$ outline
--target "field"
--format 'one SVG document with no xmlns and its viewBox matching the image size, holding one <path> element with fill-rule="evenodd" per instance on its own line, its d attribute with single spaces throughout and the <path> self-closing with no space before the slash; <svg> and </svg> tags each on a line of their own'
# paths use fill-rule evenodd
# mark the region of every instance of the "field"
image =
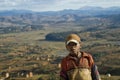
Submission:
<svg viewBox="0 0 120 80">
<path fill-rule="evenodd" d="M 5 77 L 5 73 L 7 73 L 8 72 L 11 77 L 8 77 L 9 79 L 14 80 L 55 80 L 59 80 L 59 73 L 60 69 L 58 66 L 61 60 L 64 56 L 68 54 L 68 53 L 65 48 L 65 45 L 63 41 L 47 41 L 46 42 L 45 37 L 48 33 L 55 32 L 76 31 L 78 31 L 82 29 L 77 27 L 73 29 L 73 28 L 67 29 L 69 28 L 49 28 L 42 30 L 31 31 L 25 32 L 14 33 L 4 34 L 0 34 L 0 69 L 1 73 L 0 77 L 2 78 Z M 118 69 L 118 71 L 120 67 L 118 59 L 119 60 L 120 58 L 118 57 L 117 59 L 115 58 L 120 55 L 118 53 L 119 53 L 120 47 L 119 45 L 114 45 L 117 43 L 111 43 L 111 41 L 109 41 L 103 38 L 104 39 L 100 39 L 92 37 L 91 37 L 89 32 L 82 32 L 84 33 L 80 33 L 81 37 L 87 39 L 87 40 L 82 42 L 82 46 L 83 46 L 82 50 L 85 51 L 92 53 L 93 57 L 94 56 L 98 55 L 95 57 L 95 61 L 98 66 L 99 69 L 101 70 L 105 67 L 111 68 L 108 71 L 109 74 L 110 70 L 111 69 Z M 101 71 L 102 79 L 103 80 L 120 80 L 120 76 L 118 75 L 110 77 L 106 77 L 107 71 Z M 33 72 L 33 76 L 31 77 L 27 74 L 29 74 L 29 72 Z M 22 71 L 25 72 L 25 75 L 17 75 L 19 74 L 17 73 L 22 74 Z M 111 59 L 116 59 L 116 60 L 115 62 L 111 62 Z M 115 52 L 117 52 L 115 54 L 111 54 Z M 103 52 L 107 54 L 102 54 Z M 107 63 L 107 64 L 104 63 L 108 62 Z M 16 74 L 16 76 L 13 75 Z"/>
</svg>

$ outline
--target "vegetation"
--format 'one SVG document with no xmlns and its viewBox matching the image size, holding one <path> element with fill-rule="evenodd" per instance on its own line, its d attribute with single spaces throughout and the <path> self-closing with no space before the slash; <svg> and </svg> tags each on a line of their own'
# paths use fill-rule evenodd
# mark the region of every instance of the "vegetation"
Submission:
<svg viewBox="0 0 120 80">
<path fill-rule="evenodd" d="M 43 26 L 41 25 L 24 25 L 26 26 L 22 26 L 18 27 L 19 26 L 15 27 L 17 26 L 5 27 L 0 27 L 0 34 L 9 33 L 23 32 L 28 31 L 34 30 L 38 30 L 43 29 Z"/>
<path fill-rule="evenodd" d="M 66 36 L 70 34 L 71 33 L 76 33 L 77 35 L 77 32 L 71 31 L 67 31 L 69 32 L 65 32 L 55 33 L 50 33 L 45 36 L 45 39 L 49 41 L 65 41 Z"/>
<path fill-rule="evenodd" d="M 82 46 L 81 50 L 92 54 L 96 64 L 97 64 L 101 75 L 103 80 L 120 80 L 120 49 L 120 36 L 119 38 L 120 32 L 119 19 L 119 15 L 115 15 L 107 16 L 104 15 L 100 16 L 93 16 L 81 17 L 78 15 L 62 15 L 62 17 L 54 16 L 54 19 L 52 16 L 42 17 L 40 15 L 36 17 L 31 14 L 31 15 L 24 16 L 26 15 L 21 16 L 17 16 L 4 18 L 0 17 L 2 21 L 0 23 L 2 27 L 0 27 L 0 79 L 5 78 L 6 74 L 7 73 L 9 73 L 9 77 L 6 77 L 7 78 L 13 80 L 18 80 L 16 79 L 25 80 L 31 80 L 29 79 L 36 80 L 58 80 L 59 78 L 60 67 L 59 64 L 62 58 L 68 54 L 68 52 L 66 51 L 64 42 L 67 35 L 71 33 L 75 33 L 79 35 L 81 38 L 82 42 Z M 106 76 L 109 72 L 112 76 L 110 77 Z M 4 22 L 7 24 L 2 25 L 3 23 Z M 9 22 L 12 24 L 10 27 Z M 13 21 L 14 19 L 15 17 L 15 21 Z"/>
</svg>

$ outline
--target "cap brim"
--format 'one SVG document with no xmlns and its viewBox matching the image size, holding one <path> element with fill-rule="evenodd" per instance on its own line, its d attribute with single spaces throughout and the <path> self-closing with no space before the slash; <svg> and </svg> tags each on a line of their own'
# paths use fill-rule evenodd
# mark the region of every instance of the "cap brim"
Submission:
<svg viewBox="0 0 120 80">
<path fill-rule="evenodd" d="M 67 45 L 71 42 L 73 42 L 77 44 L 78 44 L 80 43 L 76 40 L 73 39 L 68 41 L 67 40 L 66 45 Z"/>
</svg>

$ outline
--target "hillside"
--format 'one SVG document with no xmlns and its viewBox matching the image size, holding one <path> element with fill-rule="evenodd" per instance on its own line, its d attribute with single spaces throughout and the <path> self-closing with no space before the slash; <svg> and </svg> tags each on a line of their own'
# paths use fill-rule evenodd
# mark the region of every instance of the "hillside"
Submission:
<svg viewBox="0 0 120 80">
<path fill-rule="evenodd" d="M 113 8 L 105 9 L 97 7 L 98 8 L 91 8 L 83 8 L 79 10 L 65 10 L 57 12 L 39 12 L 23 11 L 19 13 L 19 11 L 15 12 L 12 11 L 8 13 L 9 12 L 4 12 L 4 14 L 0 12 L 0 66 L 0 78 L 5 77 L 5 73 L 9 73 L 10 75 L 9 79 L 24 79 L 28 80 L 31 78 L 29 74 L 32 72 L 34 80 L 38 79 L 43 80 L 45 78 L 49 80 L 53 79 L 54 80 L 58 80 L 59 76 L 58 77 L 60 68 L 59 64 L 61 60 L 64 56 L 68 54 L 67 50 L 66 52 L 64 41 L 66 36 L 71 33 L 76 33 L 81 36 L 82 42 L 82 51 L 88 52 L 92 54 L 94 58 L 100 72 L 103 76 L 103 80 L 119 80 L 120 78 L 120 35 L 120 9 L 118 8 Z M 109 73 L 114 76 L 110 78 L 109 79 L 106 75 Z"/>
<path fill-rule="evenodd" d="M 69 27 L 73 26 L 80 27 L 78 26 L 87 27 L 91 27 L 87 30 L 91 30 L 95 27 L 97 27 L 93 30 L 100 28 L 98 29 L 104 29 L 104 27 L 119 27 L 119 23 L 120 9 L 119 7 L 112 8 L 114 7 L 108 8 L 90 7 L 87 7 L 76 10 L 67 10 L 52 12 L 36 12 L 24 10 L 18 10 L 4 11 L 0 11 L 0 33 L 5 33 L 18 32 L 22 32 L 35 30 L 39 30 L 44 29 L 48 27 L 59 27 L 61 28 L 65 26 Z"/>
</svg>

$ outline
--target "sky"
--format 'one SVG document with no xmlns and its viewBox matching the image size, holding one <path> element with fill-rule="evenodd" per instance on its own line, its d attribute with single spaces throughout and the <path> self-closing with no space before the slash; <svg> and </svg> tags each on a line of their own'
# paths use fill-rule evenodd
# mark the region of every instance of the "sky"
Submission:
<svg viewBox="0 0 120 80">
<path fill-rule="evenodd" d="M 55 11 L 67 9 L 78 9 L 82 7 L 89 6 L 94 6 L 106 8 L 116 6 L 120 6 L 120 0 L 0 0 L 0 10 L 10 10 L 15 9 L 17 10 L 22 9 L 36 11 L 40 12 L 43 11 Z"/>
</svg>

